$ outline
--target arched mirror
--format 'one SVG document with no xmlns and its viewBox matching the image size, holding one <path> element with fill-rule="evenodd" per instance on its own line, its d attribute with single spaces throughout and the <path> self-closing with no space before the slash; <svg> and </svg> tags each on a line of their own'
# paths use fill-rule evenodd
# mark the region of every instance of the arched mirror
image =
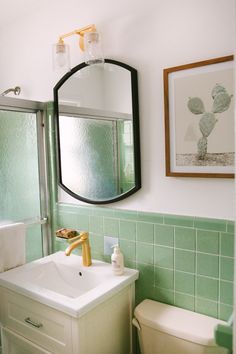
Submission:
<svg viewBox="0 0 236 354">
<path fill-rule="evenodd" d="M 137 191 L 141 186 L 140 159 L 139 128 L 137 70 L 123 63 L 108 59 L 102 64 L 92 65 L 80 64 L 67 73 L 57 84 L 54 89 L 54 97 L 56 117 L 57 141 L 58 171 L 59 185 L 72 196 L 82 201 L 94 204 L 102 204 L 114 202 L 123 199 Z"/>
</svg>

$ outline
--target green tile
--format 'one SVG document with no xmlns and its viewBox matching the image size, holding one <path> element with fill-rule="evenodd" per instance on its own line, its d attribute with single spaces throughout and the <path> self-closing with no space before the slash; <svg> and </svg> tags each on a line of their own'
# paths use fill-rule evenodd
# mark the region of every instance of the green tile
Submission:
<svg viewBox="0 0 236 354">
<path fill-rule="evenodd" d="M 76 222 L 76 227 L 77 229 L 82 231 L 83 230 L 87 231 L 88 229 L 89 231 L 89 216 L 85 215 L 83 215 L 77 214 L 76 217 L 77 215 Z"/>
<path fill-rule="evenodd" d="M 204 298 L 210 300 L 217 301 L 218 299 L 218 287 L 219 283 L 217 279 L 213 279 L 201 276 L 197 276 L 196 279 L 196 293 L 198 297 Z"/>
<path fill-rule="evenodd" d="M 198 229 L 210 230 L 217 231 L 226 231 L 226 225 L 227 221 L 225 220 L 216 219 L 200 218 L 195 218 L 194 223 L 194 227 Z"/>
<path fill-rule="evenodd" d="M 104 235 L 107 236 L 118 237 L 119 235 L 119 221 L 117 219 L 111 218 L 104 218 Z"/>
<path fill-rule="evenodd" d="M 119 241 L 120 247 L 124 256 L 124 259 L 131 260 L 135 261 L 136 257 L 136 243 L 132 241 L 129 241 L 120 239 L 120 243 Z"/>
<path fill-rule="evenodd" d="M 124 262 L 125 267 L 133 269 L 134 269 L 138 268 L 136 266 L 136 261 L 134 261 L 126 258 L 125 257 Z"/>
<path fill-rule="evenodd" d="M 196 230 L 192 228 L 176 227 L 175 230 L 175 247 L 178 248 L 191 250 L 195 250 L 196 244 Z"/>
<path fill-rule="evenodd" d="M 61 202 L 58 206 L 58 211 L 61 213 L 65 213 L 77 215 L 85 216 L 89 217 L 89 215 L 92 215 L 93 211 L 93 207 L 80 207 L 82 206 L 68 204 L 61 206 Z"/>
<path fill-rule="evenodd" d="M 120 238 L 124 239 L 131 240 L 135 241 L 136 237 L 136 222 L 130 221 L 120 220 Z"/>
<path fill-rule="evenodd" d="M 136 259 L 137 263 L 142 263 L 153 264 L 153 245 L 146 243 L 137 242 L 136 245 Z"/>
<path fill-rule="evenodd" d="M 115 214 L 115 213 L 114 209 L 103 207 L 93 207 L 93 213 L 91 215 L 97 216 L 108 217 L 113 218 Z"/>
<path fill-rule="evenodd" d="M 226 229 L 227 233 L 231 233 L 234 234 L 235 228 L 235 222 L 233 221 L 228 221 L 227 224 L 227 231 Z"/>
<path fill-rule="evenodd" d="M 140 280 L 137 280 L 136 283 L 135 299 L 136 305 L 136 307 L 139 303 L 148 298 L 149 299 L 154 299 L 154 295 L 155 289 L 153 285 L 151 283 L 144 286 L 140 283 Z"/>
<path fill-rule="evenodd" d="M 155 286 L 160 288 L 164 288 L 173 290 L 174 286 L 174 274 L 173 270 L 166 269 L 155 267 Z"/>
<path fill-rule="evenodd" d="M 137 262 L 137 269 L 139 272 L 139 277 L 135 284 L 136 284 L 136 288 L 135 290 L 136 294 L 139 293 L 144 293 L 145 291 L 146 297 L 146 298 L 150 298 L 151 294 L 153 293 L 154 285 L 154 267 L 153 265 L 143 264 L 138 264 Z"/>
<path fill-rule="evenodd" d="M 220 257 L 220 278 L 223 280 L 233 281 L 234 279 L 234 260 L 233 258 L 225 257 Z"/>
<path fill-rule="evenodd" d="M 192 311 L 194 311 L 194 306 L 195 304 L 194 297 L 192 296 L 180 293 L 175 293 L 175 300 L 174 305 L 178 307 Z"/>
<path fill-rule="evenodd" d="M 88 216 L 93 214 L 94 207 L 82 206 L 74 206 L 74 208 L 72 209 L 74 213 L 82 215 Z"/>
<path fill-rule="evenodd" d="M 58 213 L 58 217 L 57 220 L 59 228 L 77 228 L 77 223 L 78 215 L 73 213 Z"/>
<path fill-rule="evenodd" d="M 137 263 L 137 269 L 139 272 L 139 279 L 140 279 L 145 283 L 152 283 L 150 284 L 154 285 L 154 266 L 152 265 L 147 264 Z"/>
<path fill-rule="evenodd" d="M 188 294 L 190 295 L 194 295 L 195 291 L 195 276 L 192 274 L 181 272 L 176 271 L 175 274 L 175 291 Z"/>
<path fill-rule="evenodd" d="M 100 255 L 98 259 L 108 263 L 112 262 L 111 261 L 111 256 L 109 255 L 102 255 L 102 258 Z"/>
<path fill-rule="evenodd" d="M 64 242 L 56 241 L 55 244 L 55 252 L 60 251 L 65 251 L 65 250 L 68 245 L 66 242 Z"/>
<path fill-rule="evenodd" d="M 103 234 L 103 217 L 99 216 L 90 216 L 89 219 L 89 231 L 92 232 L 93 232 L 97 234 Z"/>
<path fill-rule="evenodd" d="M 114 216 L 115 218 L 124 219 L 135 220 L 136 222 L 137 218 L 137 211 L 122 210 L 116 209 L 114 211 Z"/>
<path fill-rule="evenodd" d="M 154 249 L 154 262 L 156 266 L 172 269 L 173 269 L 174 262 L 174 258 L 173 249 L 168 247 L 162 246 L 155 246 Z"/>
<path fill-rule="evenodd" d="M 92 255 L 96 253 L 96 254 L 100 254 L 103 255 L 104 251 L 104 240 L 103 236 L 102 236 L 95 234 L 90 234 L 89 239 L 90 237 L 90 241 L 91 251 Z"/>
<path fill-rule="evenodd" d="M 181 271 L 193 273 L 195 272 L 195 252 L 176 249 L 175 250 L 175 269 Z"/>
<path fill-rule="evenodd" d="M 60 212 L 58 215 L 58 219 L 57 220 L 59 227 L 66 227 L 73 228 L 79 230 L 89 230 L 89 217 L 88 215 L 84 215 L 73 213 L 64 213 Z"/>
<path fill-rule="evenodd" d="M 220 253 L 219 252 L 219 232 L 202 230 L 197 230 L 197 250 L 201 252 L 216 254 Z"/>
<path fill-rule="evenodd" d="M 195 305 L 195 311 L 202 314 L 213 317 L 217 318 L 218 316 L 218 307 L 217 302 L 212 301 L 205 299 L 200 298 L 196 298 Z"/>
<path fill-rule="evenodd" d="M 94 260 L 97 260 L 109 263 L 110 261 L 110 259 L 106 259 L 104 255 L 100 254 L 98 254 L 94 253 L 92 257 Z"/>
<path fill-rule="evenodd" d="M 164 223 L 170 225 L 183 226 L 188 227 L 192 227 L 194 223 L 194 218 L 192 217 L 187 216 L 169 215 L 165 215 L 164 218 Z"/>
<path fill-rule="evenodd" d="M 137 241 L 145 242 L 154 244 L 153 243 L 154 235 L 154 224 L 142 222 L 137 222 Z"/>
<path fill-rule="evenodd" d="M 231 316 L 233 312 L 233 306 L 222 304 L 220 302 L 219 307 L 219 319 L 226 321 L 228 321 Z"/>
<path fill-rule="evenodd" d="M 89 216 L 91 212 L 92 207 L 83 207 L 78 205 L 72 204 L 58 203 L 57 206 L 58 211 L 61 213 L 71 213 L 85 215 Z"/>
<path fill-rule="evenodd" d="M 174 228 L 171 226 L 164 225 L 160 225 L 156 224 L 155 227 L 155 244 L 158 244 L 168 246 L 173 246 L 174 242 Z"/>
<path fill-rule="evenodd" d="M 220 281 L 220 302 L 225 304 L 232 305 L 233 303 L 233 284 L 232 282 Z"/>
<path fill-rule="evenodd" d="M 220 239 L 221 255 L 226 256 L 233 257 L 234 255 L 234 234 L 228 233 L 221 233 Z"/>
<path fill-rule="evenodd" d="M 142 221 L 146 222 L 162 224 L 163 222 L 163 215 L 154 213 L 142 212 L 139 211 L 137 215 L 137 219 L 138 221 Z"/>
<path fill-rule="evenodd" d="M 201 253 L 197 253 L 197 274 L 217 278 L 219 277 L 219 257 L 215 255 L 205 254 Z"/>
<path fill-rule="evenodd" d="M 161 302 L 172 305 L 174 304 L 174 292 L 172 290 L 155 287 L 154 289 L 153 300 Z"/>
</svg>

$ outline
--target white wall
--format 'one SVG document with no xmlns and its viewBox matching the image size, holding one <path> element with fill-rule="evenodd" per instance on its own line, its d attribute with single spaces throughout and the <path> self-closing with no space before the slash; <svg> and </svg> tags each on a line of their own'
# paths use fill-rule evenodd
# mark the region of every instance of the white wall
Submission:
<svg viewBox="0 0 236 354">
<path fill-rule="evenodd" d="M 142 175 L 142 189 L 134 195 L 123 201 L 114 204 L 115 207 L 176 214 L 203 216 L 217 218 L 234 219 L 233 194 L 233 180 L 221 179 L 206 179 L 165 177 L 164 130 L 163 85 L 162 73 L 164 68 L 232 54 L 234 50 L 234 33 L 235 17 L 234 0 L 91 0 L 87 2 L 80 0 L 43 0 L 39 1 L 19 0 L 19 2 L 31 4 L 31 8 L 24 7 L 24 11 L 19 11 L 17 18 L 9 17 L 9 24 L 6 15 L 0 30 L 1 53 L 0 58 L 0 91 L 17 84 L 23 88 L 21 97 L 43 101 L 52 99 L 52 89 L 58 78 L 51 68 L 51 44 L 56 42 L 58 35 L 94 22 L 102 34 L 105 57 L 122 61 L 136 68 L 139 74 L 139 88 L 141 131 Z M 73 44 L 72 57 L 73 66 L 84 60 Z M 37 4 L 34 13 L 30 13 L 33 1 Z M 4 5 L 1 5 L 1 13 L 4 18 Z M 75 43 L 77 39 L 71 38 L 68 43 Z"/>
</svg>

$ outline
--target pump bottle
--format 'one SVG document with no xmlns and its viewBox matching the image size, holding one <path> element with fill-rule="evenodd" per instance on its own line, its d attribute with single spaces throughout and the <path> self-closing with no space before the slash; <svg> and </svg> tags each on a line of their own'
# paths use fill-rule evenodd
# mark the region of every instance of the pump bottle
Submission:
<svg viewBox="0 0 236 354">
<path fill-rule="evenodd" d="M 113 245 L 114 250 L 112 256 L 111 255 L 111 260 L 113 272 L 116 275 L 122 275 L 124 272 L 124 258 L 119 247 L 119 245 L 115 245 L 114 247 Z"/>
</svg>

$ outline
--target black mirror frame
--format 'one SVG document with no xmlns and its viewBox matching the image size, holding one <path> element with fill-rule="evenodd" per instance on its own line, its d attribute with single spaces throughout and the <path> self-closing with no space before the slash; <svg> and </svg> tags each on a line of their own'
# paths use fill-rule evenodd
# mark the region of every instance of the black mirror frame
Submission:
<svg viewBox="0 0 236 354">
<path fill-rule="evenodd" d="M 141 187 L 141 167 L 140 144 L 139 115 L 138 88 L 137 70 L 130 66 L 121 62 L 110 59 L 105 59 L 105 63 L 110 63 L 115 65 L 120 66 L 130 71 L 131 75 L 132 108 L 133 122 L 133 131 L 134 153 L 134 164 L 135 184 L 133 188 L 126 192 L 116 197 L 110 199 L 104 200 L 93 200 L 85 198 L 75 193 L 68 188 L 62 183 L 61 164 L 60 142 L 59 129 L 59 112 L 58 91 L 60 87 L 64 84 L 67 79 L 71 77 L 74 73 L 89 65 L 82 63 L 76 66 L 63 76 L 55 86 L 53 90 L 54 96 L 54 107 L 56 135 L 56 146 L 57 168 L 57 178 L 59 186 L 70 195 L 75 198 L 81 201 L 91 204 L 107 204 L 119 201 L 124 199 L 138 191 Z"/>
</svg>

